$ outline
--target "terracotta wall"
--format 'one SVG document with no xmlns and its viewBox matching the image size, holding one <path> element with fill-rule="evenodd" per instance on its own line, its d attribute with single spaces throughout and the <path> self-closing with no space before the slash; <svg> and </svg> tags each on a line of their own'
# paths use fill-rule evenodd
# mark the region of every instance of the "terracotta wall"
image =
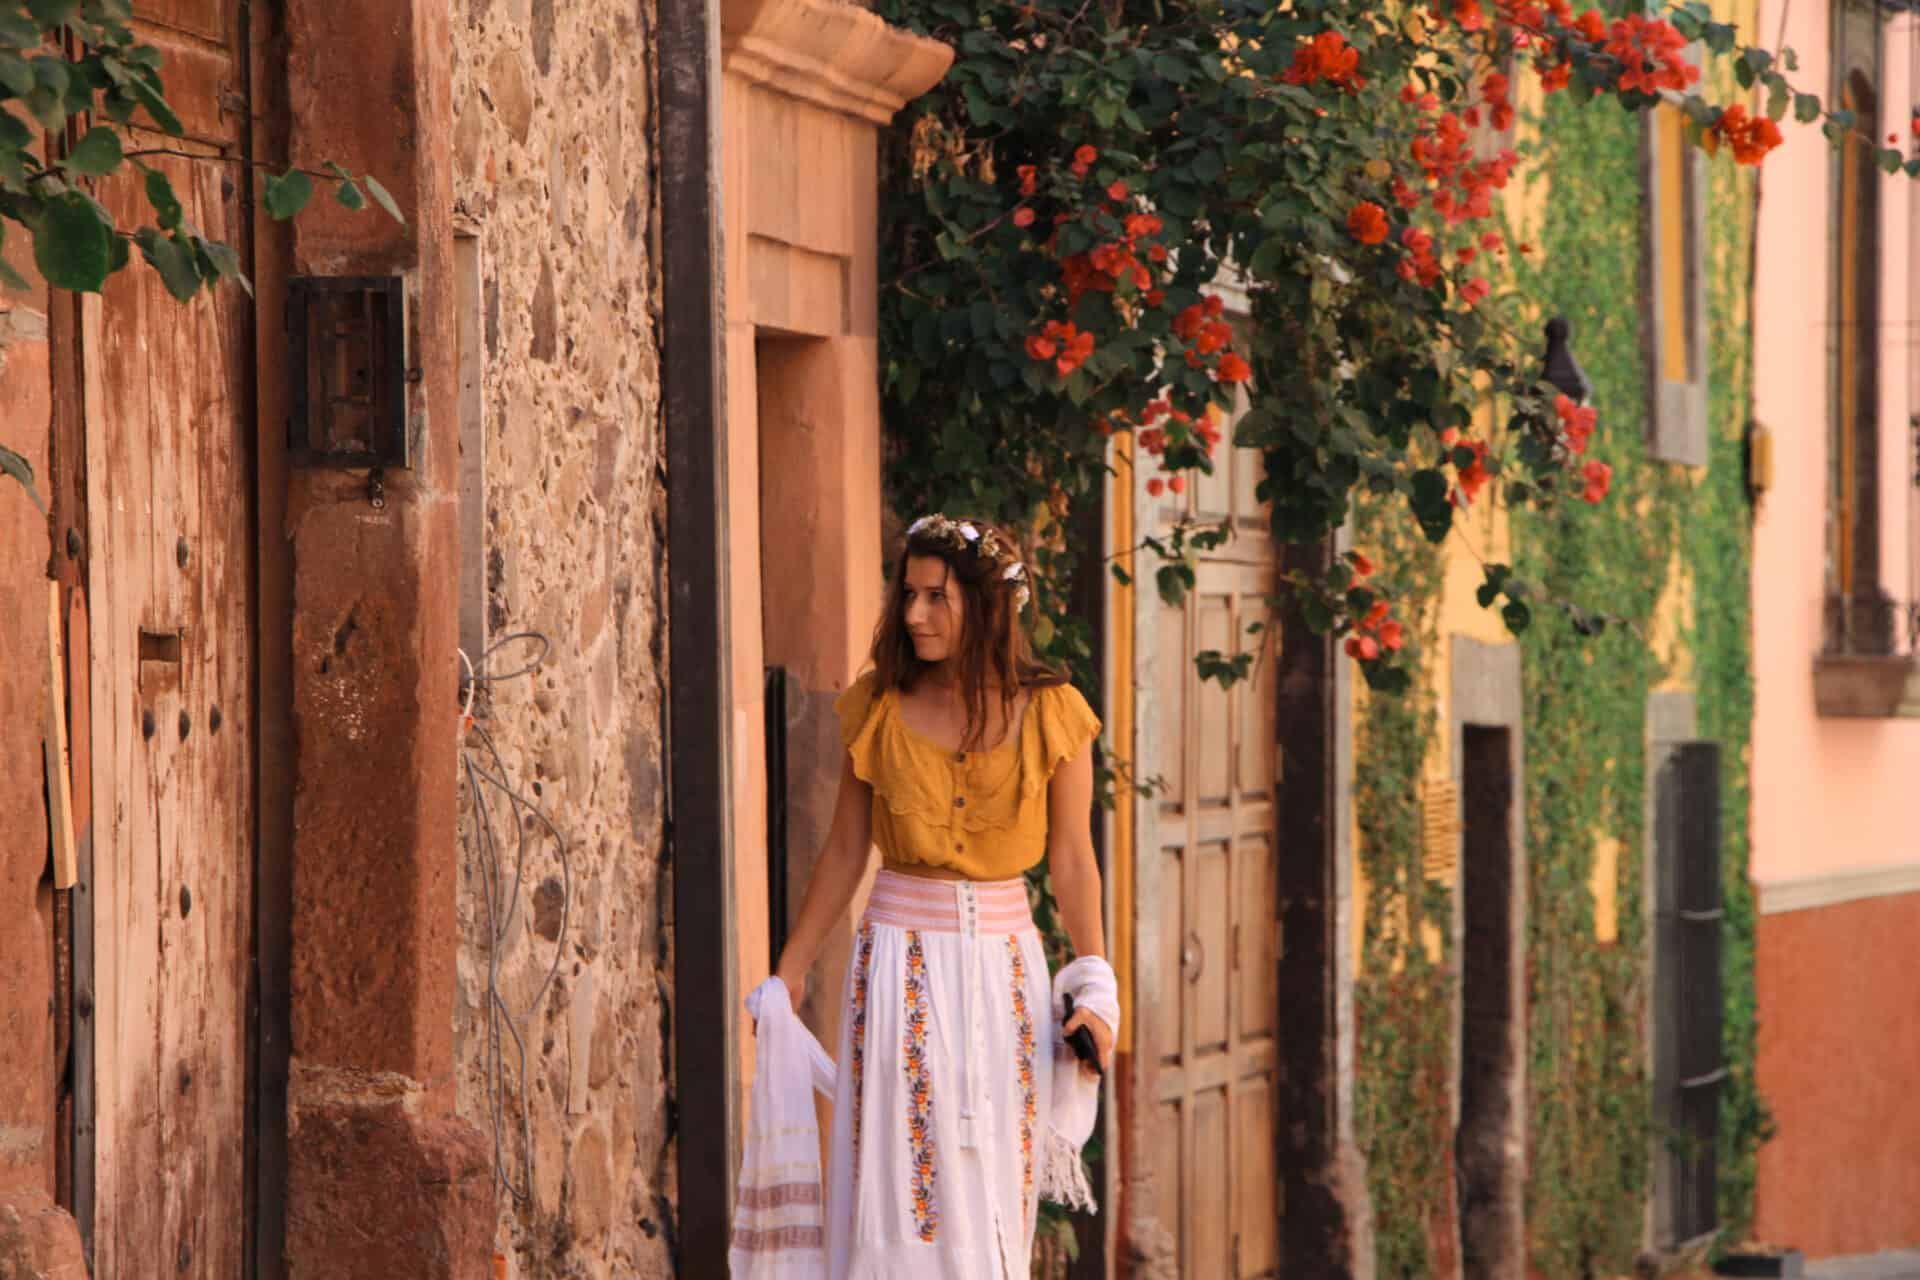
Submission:
<svg viewBox="0 0 1920 1280">
<path fill-rule="evenodd" d="M 1920 893 L 1907 893 L 1761 916 L 1758 933 L 1758 983 L 1761 1013 L 1758 1067 L 1761 1088 L 1773 1112 L 1777 1136 L 1761 1149 L 1755 1237 L 1800 1248 L 1815 1258 L 1920 1244 L 1920 1089 L 1915 1089 L 1915 1064 L 1920 1062 L 1920 1030 L 1913 975 L 1920 970 Z"/>
<path fill-rule="evenodd" d="M 490 638 L 537 630 L 552 646 L 536 676 L 500 683 L 481 710 L 511 778 L 565 834 L 572 883 L 546 841 L 529 864 L 516 918 L 499 950 L 501 993 L 516 1016 L 530 1009 L 526 1089 L 534 1158 L 532 1200 L 518 1207 L 502 1195 L 497 1233 L 519 1276 L 668 1276 L 676 1197 L 667 1121 L 672 1103 L 668 1030 L 670 894 L 662 873 L 666 535 L 657 304 L 653 5 L 622 0 L 475 0 L 457 8 L 452 37 L 454 197 L 461 227 L 474 236 L 479 286 L 463 319 L 478 342 L 464 372 L 477 380 L 485 512 L 465 527 L 460 554 L 484 562 L 484 617 Z M 491 1091 L 484 1065 L 488 925 L 474 811 L 466 806 L 461 831 L 459 982 L 455 1016 L 460 1114 L 487 1129 Z M 518 1073 L 510 1067 L 507 1113 L 513 1156 L 520 1151 Z M 495 672 L 518 668 L 537 651 L 517 643 L 497 654 Z M 554 988 L 533 1003 L 557 952 L 561 964 Z M 512 834 L 493 794 L 495 830 Z"/>
<path fill-rule="evenodd" d="M 11 1082 L 0 1098 L 0 1275 L 15 1267 L 61 1280 L 80 1280 L 79 1237 L 72 1219 L 54 1207 L 55 1179 L 53 985 L 53 903 L 43 785 L 42 744 L 47 715 L 48 647 L 48 521 L 14 481 L 0 477 L 0 655 L 0 824 L 0 1080 Z M 0 288 L 0 443 L 28 458 L 42 496 L 50 500 L 49 435 L 51 408 L 46 291 L 19 293 Z M 35 280 L 28 238 L 12 227 L 5 258 L 23 276 Z"/>
</svg>

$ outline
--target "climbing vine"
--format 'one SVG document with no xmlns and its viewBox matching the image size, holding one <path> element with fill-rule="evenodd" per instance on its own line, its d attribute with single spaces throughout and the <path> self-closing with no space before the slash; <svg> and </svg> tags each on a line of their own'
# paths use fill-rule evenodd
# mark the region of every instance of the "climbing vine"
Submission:
<svg viewBox="0 0 1920 1280">
<path fill-rule="evenodd" d="M 1640 208 L 1638 118 L 1573 110 L 1549 99 L 1536 153 L 1554 193 L 1534 234 L 1543 253 L 1513 268 L 1513 286 L 1547 310 L 1569 316 L 1600 415 L 1595 445 L 1617 460 L 1614 503 L 1575 520 L 1567 511 L 1516 513 L 1511 528 L 1514 572 L 1550 597 L 1605 601 L 1620 623 L 1596 638 L 1539 626 L 1521 636 L 1524 675 L 1528 1013 L 1528 1229 L 1533 1264 L 1548 1278 L 1627 1273 L 1639 1248 L 1657 1129 L 1647 1068 L 1648 955 L 1642 860 L 1647 818 L 1646 706 L 1653 689 L 1682 676 L 1696 691 L 1701 735 L 1722 743 L 1725 929 L 1725 1054 L 1731 1076 L 1722 1101 L 1720 1171 L 1722 1239 L 1738 1239 L 1751 1217 L 1756 1153 L 1769 1124 L 1753 1080 L 1755 1018 L 1744 759 L 1752 707 L 1748 597 L 1751 549 L 1741 453 L 1751 374 L 1747 344 L 1754 184 L 1745 171 L 1713 169 L 1707 200 L 1710 463 L 1700 474 L 1648 459 L 1642 444 L 1646 385 L 1637 263 Z M 1358 1137 L 1368 1158 L 1381 1275 L 1430 1275 L 1450 1246 L 1446 1074 L 1452 1052 L 1444 971 L 1398 922 L 1419 916 L 1430 891 L 1419 874 L 1415 785 L 1436 732 L 1419 683 L 1409 700 L 1369 698 L 1358 717 L 1356 804 L 1359 867 L 1366 897 L 1360 980 L 1356 983 Z M 1651 643 L 1674 581 L 1693 592 L 1680 634 L 1691 669 L 1673 669 Z M 1362 507 L 1356 535 L 1390 563 L 1405 552 L 1405 517 Z M 1598 937 L 1594 888 L 1611 889 L 1614 938 Z M 1436 577 L 1402 586 L 1408 609 L 1438 598 Z"/>
</svg>

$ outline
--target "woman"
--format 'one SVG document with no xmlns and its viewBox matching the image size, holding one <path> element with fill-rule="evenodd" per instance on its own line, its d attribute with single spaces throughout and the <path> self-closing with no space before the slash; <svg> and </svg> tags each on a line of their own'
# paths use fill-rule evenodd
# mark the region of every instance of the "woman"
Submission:
<svg viewBox="0 0 1920 1280">
<path fill-rule="evenodd" d="M 932 515 L 910 527 L 872 648 L 871 669 L 837 703 L 846 750 L 832 827 L 776 972 L 797 1002 L 823 937 L 849 907 L 876 844 L 884 858 L 856 938 L 843 1009 L 828 1196 L 828 1274 L 833 1280 L 907 1276 L 979 1280 L 1019 1280 L 1028 1274 L 1038 1198 L 1078 1201 L 1087 1195 L 1077 1148 L 1091 1122 L 1092 1069 L 1061 1048 L 1064 1036 L 1087 1027 L 1102 1070 L 1109 1064 L 1118 1014 L 1104 946 L 1100 879 L 1091 844 L 1092 745 L 1100 724 L 1077 690 L 1035 660 L 1021 618 L 1027 578 L 1008 537 L 985 523 Z M 1060 977 L 1081 1007 L 1061 1026 L 1022 876 L 1044 856 L 1076 960 Z M 1084 1109 L 1084 1123 L 1061 1113 Z"/>
</svg>

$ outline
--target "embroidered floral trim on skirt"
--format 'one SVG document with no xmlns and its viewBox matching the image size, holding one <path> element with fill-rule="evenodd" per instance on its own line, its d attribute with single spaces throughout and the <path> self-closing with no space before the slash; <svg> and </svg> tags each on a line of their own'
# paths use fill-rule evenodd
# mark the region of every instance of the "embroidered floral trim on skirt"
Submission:
<svg viewBox="0 0 1920 1280">
<path fill-rule="evenodd" d="M 1037 1204 L 1036 1167 L 1047 1125 L 1058 1042 L 1043 947 L 1029 915 L 1024 881 L 952 882 L 922 879 L 881 870 L 860 926 L 846 988 L 832 1137 L 829 1200 L 829 1276 L 836 1280 L 1024 1280 L 1029 1274 Z"/>
</svg>

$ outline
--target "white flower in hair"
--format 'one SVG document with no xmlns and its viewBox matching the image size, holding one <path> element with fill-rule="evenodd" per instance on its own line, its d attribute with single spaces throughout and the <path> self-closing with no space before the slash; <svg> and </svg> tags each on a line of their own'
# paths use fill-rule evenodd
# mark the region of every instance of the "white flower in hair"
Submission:
<svg viewBox="0 0 1920 1280">
<path fill-rule="evenodd" d="M 908 536 L 917 535 L 936 521 L 935 515 L 925 515 L 915 520 L 908 530 Z"/>
<path fill-rule="evenodd" d="M 1003 579 L 1010 581 L 1023 581 L 1025 576 L 1025 567 L 1023 562 L 1016 561 L 1006 567 L 1002 575 Z"/>
<path fill-rule="evenodd" d="M 979 540 L 980 534 L 973 524 L 966 522 L 962 522 L 957 527 L 964 538 L 971 543 Z"/>
</svg>

